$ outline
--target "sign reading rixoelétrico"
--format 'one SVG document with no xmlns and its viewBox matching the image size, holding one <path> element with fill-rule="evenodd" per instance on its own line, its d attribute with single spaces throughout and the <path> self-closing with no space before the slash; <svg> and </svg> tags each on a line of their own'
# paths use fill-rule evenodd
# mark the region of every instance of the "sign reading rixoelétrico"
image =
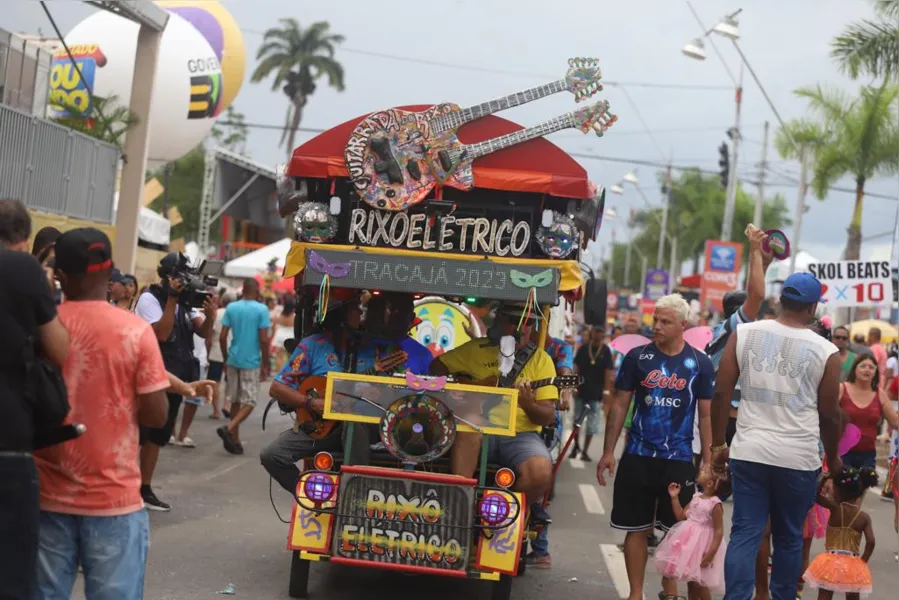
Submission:
<svg viewBox="0 0 899 600">
<path fill-rule="evenodd" d="M 807 270 L 822 282 L 822 299 L 829 307 L 889 306 L 893 302 L 892 282 L 889 261 L 838 261 L 832 262 L 810 263 Z"/>
</svg>

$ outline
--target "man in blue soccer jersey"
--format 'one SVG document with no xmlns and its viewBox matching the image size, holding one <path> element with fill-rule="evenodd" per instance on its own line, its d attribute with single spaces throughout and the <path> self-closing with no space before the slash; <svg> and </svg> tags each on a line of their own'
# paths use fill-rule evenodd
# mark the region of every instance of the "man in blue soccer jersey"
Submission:
<svg viewBox="0 0 899 600">
<path fill-rule="evenodd" d="M 632 396 L 635 406 L 631 428 L 614 483 L 611 527 L 627 532 L 624 547 L 625 561 L 630 587 L 629 600 L 641 600 L 648 554 L 647 539 L 655 527 L 667 532 L 676 522 L 667 488 L 671 482 L 681 486 L 680 501 L 685 506 L 695 492 L 692 447 L 694 417 L 698 410 L 704 462 L 708 462 L 709 441 L 711 435 L 710 404 L 714 383 L 714 370 L 708 357 L 685 343 L 683 335 L 689 310 L 687 302 L 677 293 L 661 298 L 656 304 L 653 319 L 653 338 L 651 343 L 631 349 L 625 357 L 615 382 L 616 389 L 605 434 L 604 453 L 597 466 L 597 477 L 600 485 L 606 486 L 605 470 L 613 477 L 616 471 L 615 447 L 621 432 Z M 663 591 L 666 596 L 677 596 L 677 581 L 662 578 Z"/>
</svg>

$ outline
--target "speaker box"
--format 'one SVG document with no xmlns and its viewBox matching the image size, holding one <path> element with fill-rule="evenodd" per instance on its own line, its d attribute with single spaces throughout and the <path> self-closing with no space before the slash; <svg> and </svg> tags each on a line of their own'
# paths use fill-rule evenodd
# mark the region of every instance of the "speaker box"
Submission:
<svg viewBox="0 0 899 600">
<path fill-rule="evenodd" d="M 584 320 L 585 324 L 595 326 L 606 326 L 607 300 L 607 281 L 593 278 L 587 281 L 584 302 Z"/>
</svg>

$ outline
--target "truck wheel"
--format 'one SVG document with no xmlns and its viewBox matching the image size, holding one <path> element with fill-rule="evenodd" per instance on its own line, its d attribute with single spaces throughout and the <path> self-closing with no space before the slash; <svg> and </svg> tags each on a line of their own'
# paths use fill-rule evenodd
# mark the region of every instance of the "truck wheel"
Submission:
<svg viewBox="0 0 899 600">
<path fill-rule="evenodd" d="M 499 581 L 494 582 L 492 591 L 491 600 L 510 600 L 511 598 L 513 577 L 503 574 L 501 576 Z"/>
<path fill-rule="evenodd" d="M 293 551 L 292 556 L 289 584 L 289 596 L 292 598 L 308 598 L 308 582 L 311 562 L 301 558 L 301 551 Z"/>
</svg>

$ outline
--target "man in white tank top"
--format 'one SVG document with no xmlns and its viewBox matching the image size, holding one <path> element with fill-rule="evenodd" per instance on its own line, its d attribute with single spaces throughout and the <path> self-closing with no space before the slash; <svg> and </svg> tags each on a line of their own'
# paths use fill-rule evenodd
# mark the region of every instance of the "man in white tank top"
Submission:
<svg viewBox="0 0 899 600">
<path fill-rule="evenodd" d="M 795 273 L 785 280 L 781 298 L 781 316 L 777 319 L 739 325 L 727 343 L 718 370 L 712 405 L 712 463 L 716 473 L 724 473 L 729 455 L 734 498 L 732 533 L 725 560 L 726 600 L 745 600 L 751 597 L 755 581 L 755 558 L 766 523 L 771 520 L 775 551 L 773 559 L 770 588 L 773 600 L 794 600 L 802 565 L 802 528 L 807 513 L 813 505 L 821 463 L 818 450 L 819 437 L 823 442 L 830 472 L 837 473 L 843 468 L 837 452 L 840 429 L 838 397 L 841 362 L 837 347 L 806 327 L 814 318 L 822 290 L 820 282 L 809 273 Z M 734 437 L 729 450 L 725 442 L 730 400 L 738 380 L 743 391 Z"/>
</svg>

